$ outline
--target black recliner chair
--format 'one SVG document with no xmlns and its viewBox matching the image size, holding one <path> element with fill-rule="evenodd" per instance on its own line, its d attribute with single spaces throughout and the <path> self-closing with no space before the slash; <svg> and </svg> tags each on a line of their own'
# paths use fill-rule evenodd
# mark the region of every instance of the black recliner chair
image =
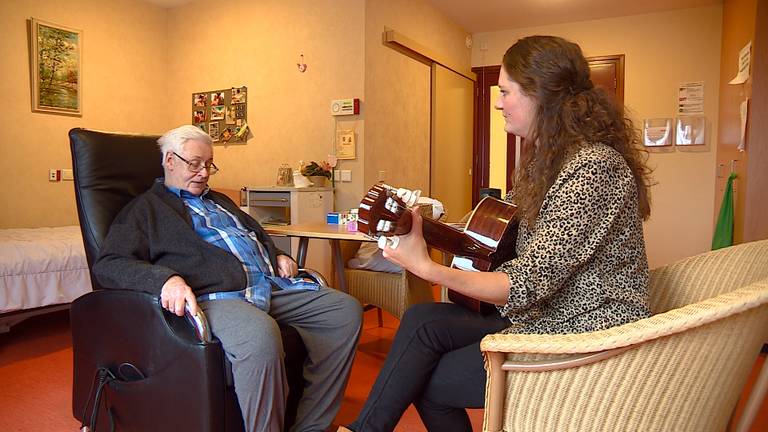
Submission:
<svg viewBox="0 0 768 432">
<path fill-rule="evenodd" d="M 112 426 L 121 431 L 243 431 L 242 417 L 232 384 L 231 371 L 219 341 L 201 341 L 206 329 L 196 329 L 189 320 L 169 313 L 162 308 L 157 297 L 140 291 L 104 290 L 92 276 L 94 291 L 75 300 L 70 307 L 74 359 L 73 396 L 73 416 L 87 424 L 91 423 L 94 402 L 99 384 L 105 382 L 97 409 L 97 430 L 109 430 Z M 154 180 L 163 174 L 156 136 L 114 134 L 77 128 L 69 131 L 78 214 L 89 268 L 98 255 L 99 248 L 115 216 L 129 201 L 149 188 Z M 306 350 L 298 333 L 290 326 L 281 327 L 289 386 L 289 397 L 285 422 L 286 431 L 295 419 L 296 408 L 303 391 L 302 367 L 306 356 Z"/>
</svg>

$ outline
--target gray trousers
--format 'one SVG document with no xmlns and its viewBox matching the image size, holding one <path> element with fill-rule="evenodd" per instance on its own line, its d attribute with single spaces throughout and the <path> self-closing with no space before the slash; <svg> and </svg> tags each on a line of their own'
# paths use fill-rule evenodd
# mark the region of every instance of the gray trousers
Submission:
<svg viewBox="0 0 768 432">
<path fill-rule="evenodd" d="M 247 432 L 281 432 L 288 389 L 283 362 L 284 355 L 278 323 L 292 325 L 300 335 L 308 351 L 308 358 L 304 365 L 303 373 L 306 384 L 302 398 L 299 403 L 296 422 L 291 431 L 324 431 L 332 422 L 342 401 L 361 328 L 362 314 L 360 303 L 351 296 L 330 288 L 322 287 L 317 291 L 279 290 L 272 293 L 271 308 L 268 314 L 244 300 L 214 300 L 199 303 L 208 319 L 213 334 L 221 341 L 225 354 L 232 365 L 233 380 Z"/>
</svg>

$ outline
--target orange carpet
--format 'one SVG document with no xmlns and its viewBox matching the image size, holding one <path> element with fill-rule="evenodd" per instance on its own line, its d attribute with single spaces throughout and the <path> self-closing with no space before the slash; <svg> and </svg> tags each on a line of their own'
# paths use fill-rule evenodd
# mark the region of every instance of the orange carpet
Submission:
<svg viewBox="0 0 768 432">
<path fill-rule="evenodd" d="M 71 432 L 79 429 L 79 422 L 75 421 L 71 413 L 72 354 L 67 312 L 57 312 L 51 314 L 30 319 L 16 326 L 8 333 L 0 334 L 0 432 Z M 351 422 L 360 410 L 391 343 L 398 321 L 385 313 L 383 327 L 378 327 L 375 310 L 365 313 L 364 329 L 342 407 L 336 419 L 337 425 Z M 396 432 L 422 431 L 426 430 L 412 406 L 399 422 Z M 768 398 L 764 403 L 751 432 L 768 430 Z M 474 430 L 481 430 L 482 420 L 482 410 L 470 410 Z M 746 392 L 765 358 L 761 358 L 756 364 Z"/>
</svg>

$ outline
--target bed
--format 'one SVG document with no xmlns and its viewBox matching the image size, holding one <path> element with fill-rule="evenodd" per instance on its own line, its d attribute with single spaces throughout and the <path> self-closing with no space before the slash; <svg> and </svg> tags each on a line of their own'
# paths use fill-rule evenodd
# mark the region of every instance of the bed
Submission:
<svg viewBox="0 0 768 432">
<path fill-rule="evenodd" d="M 66 227 L 43 228 L 0 229 L 0 333 L 9 331 L 11 326 L 32 316 L 68 308 L 71 301 L 92 290 L 89 273 L 79 226 L 64 226 Z"/>
</svg>

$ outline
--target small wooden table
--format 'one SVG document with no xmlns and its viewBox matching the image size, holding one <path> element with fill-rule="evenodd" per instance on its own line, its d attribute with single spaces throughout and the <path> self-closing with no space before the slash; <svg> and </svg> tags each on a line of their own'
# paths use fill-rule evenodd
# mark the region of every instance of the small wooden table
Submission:
<svg viewBox="0 0 768 432">
<path fill-rule="evenodd" d="M 298 237 L 299 243 L 297 254 L 297 263 L 300 268 L 305 265 L 309 239 L 326 239 L 330 241 L 337 281 L 337 289 L 347 294 L 348 290 L 344 270 L 344 263 L 342 258 L 340 240 L 346 240 L 368 242 L 374 242 L 376 241 L 356 231 L 348 231 L 347 225 L 340 225 L 320 223 L 300 223 L 302 224 L 284 225 L 264 225 L 263 227 L 268 234 L 273 235 L 281 235 L 291 237 Z"/>
</svg>

